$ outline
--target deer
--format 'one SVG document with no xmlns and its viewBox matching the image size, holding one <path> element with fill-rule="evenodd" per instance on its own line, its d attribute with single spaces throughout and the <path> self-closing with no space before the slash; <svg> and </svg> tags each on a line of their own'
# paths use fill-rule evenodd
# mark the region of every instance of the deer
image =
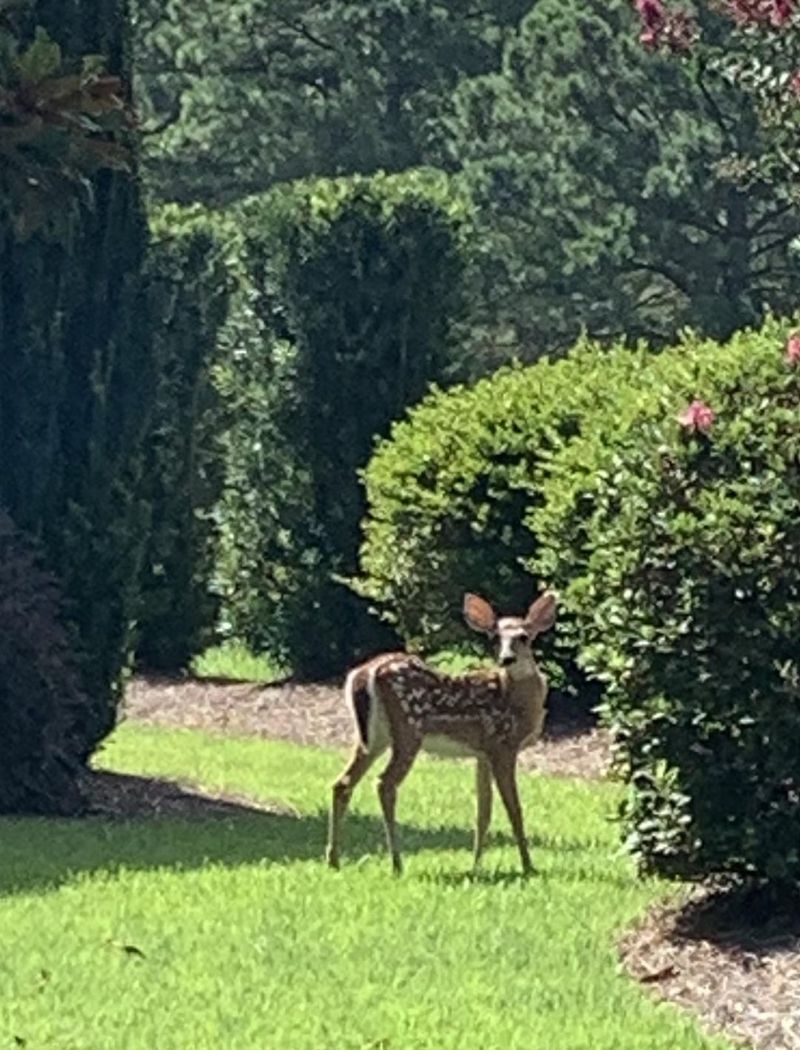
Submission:
<svg viewBox="0 0 800 1050">
<path fill-rule="evenodd" d="M 395 875 L 401 875 L 403 867 L 397 840 L 395 816 L 398 790 L 422 750 L 442 757 L 475 758 L 477 809 L 474 838 L 473 863 L 476 871 L 480 864 L 492 814 L 492 780 L 502 800 L 516 841 L 524 877 L 533 873 L 516 780 L 518 752 L 539 740 L 545 720 L 548 684 L 534 657 L 531 646 L 538 635 L 552 627 L 556 612 L 556 597 L 548 591 L 532 603 L 524 617 L 499 617 L 490 603 L 478 595 L 466 593 L 462 611 L 468 627 L 493 639 L 497 645 L 497 668 L 450 675 L 435 670 L 418 657 L 401 651 L 381 654 L 352 669 L 345 680 L 344 697 L 353 719 L 355 743 L 351 759 L 332 787 L 326 860 L 330 868 L 339 868 L 342 827 L 354 789 L 381 755 L 388 750 L 391 757 L 377 782 L 388 850 Z"/>
</svg>

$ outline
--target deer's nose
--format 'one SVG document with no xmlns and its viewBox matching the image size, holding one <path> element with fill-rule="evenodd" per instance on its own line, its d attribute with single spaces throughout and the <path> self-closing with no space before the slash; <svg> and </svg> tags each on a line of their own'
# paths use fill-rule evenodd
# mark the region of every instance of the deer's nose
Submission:
<svg viewBox="0 0 800 1050">
<path fill-rule="evenodd" d="M 513 664 L 515 660 L 515 656 L 512 654 L 506 654 L 500 657 L 500 663 L 502 667 L 507 667 Z"/>
</svg>

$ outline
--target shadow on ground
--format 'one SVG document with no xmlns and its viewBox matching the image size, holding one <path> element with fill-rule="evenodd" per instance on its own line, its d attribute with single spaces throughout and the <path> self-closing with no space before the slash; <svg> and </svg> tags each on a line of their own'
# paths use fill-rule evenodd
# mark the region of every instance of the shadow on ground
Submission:
<svg viewBox="0 0 800 1050">
<path fill-rule="evenodd" d="M 4 862 L 0 869 L 0 895 L 53 889 L 86 873 L 113 872 L 120 869 L 146 870 L 162 868 L 189 870 L 212 864 L 234 867 L 264 862 L 281 863 L 322 859 L 327 833 L 327 814 L 301 815 L 281 807 L 260 807 L 245 800 L 208 796 L 172 781 L 97 772 L 86 783 L 90 814 L 81 818 L 7 818 L 2 821 Z M 470 830 L 462 827 L 421 828 L 402 824 L 397 827 L 408 854 L 424 849 L 470 849 Z M 378 818 L 352 813 L 348 816 L 343 858 L 349 862 L 377 854 L 383 846 L 383 824 Z M 504 841 L 499 834 L 493 841 Z"/>
<path fill-rule="evenodd" d="M 166 868 L 192 871 L 213 863 L 232 868 L 249 864 L 318 860 L 322 863 L 327 831 L 327 812 L 301 815 L 280 805 L 261 807 L 239 797 L 207 795 L 177 782 L 103 772 L 90 775 L 85 786 L 90 813 L 82 818 L 7 818 L 1 822 L 4 857 L 0 872 L 0 895 L 52 890 L 84 874 Z M 463 850 L 463 870 L 452 874 L 453 882 L 463 881 L 469 870 L 472 833 L 468 827 L 423 828 L 401 823 L 397 826 L 405 856 L 424 850 Z M 382 854 L 384 831 L 381 819 L 353 812 L 348 815 L 343 851 L 345 864 Z M 558 843 L 532 837 L 533 846 L 591 852 L 592 844 Z M 509 833 L 498 830 L 491 835 L 490 846 L 511 844 Z M 493 873 L 493 881 L 517 876 Z"/>
<path fill-rule="evenodd" d="M 789 947 L 796 950 L 800 939 L 800 886 L 775 887 L 759 883 L 746 883 L 715 889 L 701 890 L 671 915 L 672 926 L 671 935 L 680 940 L 712 943 L 722 950 L 738 951 L 779 951 Z"/>
</svg>

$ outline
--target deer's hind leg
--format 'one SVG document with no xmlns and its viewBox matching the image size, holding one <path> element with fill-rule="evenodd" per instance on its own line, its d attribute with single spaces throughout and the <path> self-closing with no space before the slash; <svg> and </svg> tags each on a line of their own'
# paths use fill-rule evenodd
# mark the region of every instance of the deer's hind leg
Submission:
<svg viewBox="0 0 800 1050">
<path fill-rule="evenodd" d="M 387 845 L 391 857 L 394 873 L 398 875 L 402 873 L 402 863 L 397 841 L 395 820 L 397 792 L 400 785 L 410 771 L 421 747 L 421 738 L 410 733 L 398 733 L 393 737 L 391 755 L 388 765 L 378 780 L 378 793 L 384 819 Z"/>
<path fill-rule="evenodd" d="M 326 857 L 329 867 L 339 868 L 341 836 L 343 823 L 354 789 L 363 778 L 380 755 L 384 752 L 385 747 L 377 747 L 373 750 L 365 751 L 360 741 L 356 745 L 352 758 L 343 772 L 333 785 L 329 822 L 329 830 Z"/>
</svg>

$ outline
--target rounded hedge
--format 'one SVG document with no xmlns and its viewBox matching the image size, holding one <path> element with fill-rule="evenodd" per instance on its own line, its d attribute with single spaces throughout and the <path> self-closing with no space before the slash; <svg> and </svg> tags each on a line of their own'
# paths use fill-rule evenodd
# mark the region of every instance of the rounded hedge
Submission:
<svg viewBox="0 0 800 1050">
<path fill-rule="evenodd" d="M 219 379 L 232 420 L 224 495 L 220 505 L 221 550 L 215 579 L 221 594 L 224 629 L 256 650 L 266 650 L 303 680 L 338 676 L 349 664 L 397 641 L 342 581 L 356 572 L 364 500 L 357 473 L 369 458 L 375 436 L 386 434 L 392 421 L 425 395 L 430 382 L 447 374 L 455 362 L 452 329 L 462 309 L 464 269 L 468 251 L 469 203 L 440 171 L 422 170 L 401 173 L 299 181 L 237 204 L 232 215 L 243 231 L 245 260 L 253 293 L 247 305 L 264 336 L 261 345 L 235 346 Z"/>
<path fill-rule="evenodd" d="M 512 365 L 473 385 L 435 391 L 392 429 L 390 438 L 381 443 L 364 473 L 368 507 L 361 557 L 361 576 L 353 584 L 397 630 L 409 647 L 431 651 L 469 643 L 460 613 L 465 589 L 484 594 L 505 611 L 524 610 L 538 586 L 529 568 L 537 550 L 538 538 L 529 525 L 533 509 L 540 503 L 543 474 L 555 451 L 581 433 L 587 411 L 609 399 L 616 389 L 644 366 L 646 350 L 620 348 L 605 351 L 585 342 L 564 358 L 553 362 L 545 359 L 530 367 Z M 552 660 L 552 650 L 546 649 L 547 669 L 563 684 L 578 686 L 567 654 Z"/>
<path fill-rule="evenodd" d="M 541 544 L 534 567 L 558 588 L 571 620 L 583 668 L 606 685 L 605 713 L 614 734 L 618 762 L 630 787 L 623 809 L 629 844 L 647 870 L 692 877 L 721 873 L 791 881 L 800 879 L 800 674 L 796 637 L 800 611 L 800 364 L 786 358 L 786 325 L 771 320 L 760 332 L 743 332 L 725 346 L 688 340 L 655 362 L 638 384 L 585 422 L 584 435 L 560 452 L 544 485 L 544 498 L 532 520 Z"/>
</svg>

